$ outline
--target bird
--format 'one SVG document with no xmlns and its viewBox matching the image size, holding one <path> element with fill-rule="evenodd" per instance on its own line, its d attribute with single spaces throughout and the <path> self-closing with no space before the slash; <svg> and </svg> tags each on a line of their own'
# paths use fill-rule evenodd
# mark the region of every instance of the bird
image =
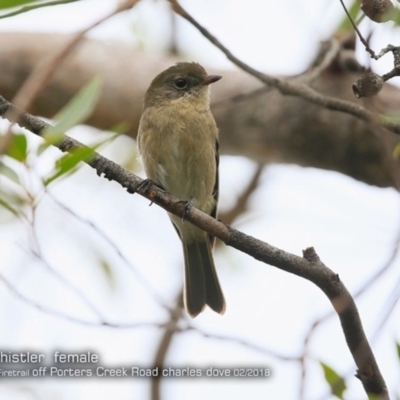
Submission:
<svg viewBox="0 0 400 400">
<path fill-rule="evenodd" d="M 219 75 L 208 75 L 204 67 L 195 62 L 179 62 L 160 73 L 152 81 L 144 97 L 143 110 L 138 129 L 138 148 L 147 178 L 152 182 L 181 200 L 186 201 L 188 208 L 192 205 L 216 219 L 219 189 L 219 156 L 218 129 L 210 108 L 210 85 L 223 77 Z M 194 318 L 208 306 L 217 313 L 224 314 L 226 307 L 225 299 L 218 278 L 212 254 L 214 238 L 184 219 L 169 213 L 170 218 L 182 242 L 184 257 L 184 305 L 189 315 Z"/>
</svg>

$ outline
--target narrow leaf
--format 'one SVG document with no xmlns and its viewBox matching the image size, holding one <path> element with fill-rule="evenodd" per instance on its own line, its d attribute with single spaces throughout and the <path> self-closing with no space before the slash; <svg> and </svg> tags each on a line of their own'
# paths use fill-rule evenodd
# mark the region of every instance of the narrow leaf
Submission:
<svg viewBox="0 0 400 400">
<path fill-rule="evenodd" d="M 68 0 L 48 1 L 44 3 L 43 2 L 39 2 L 32 0 L 0 0 L 0 9 L 14 8 L 14 10 L 1 14 L 0 15 L 0 19 L 10 18 L 11 17 L 41 8 L 59 5 L 78 1 L 82 0 Z M 19 6 L 23 6 L 19 8 L 15 8 Z"/>
<path fill-rule="evenodd" d="M 37 2 L 37 0 L 0 0 L 0 9 L 3 9 L 25 5 L 25 4 Z"/>
<path fill-rule="evenodd" d="M 26 160 L 27 154 L 27 140 L 25 135 L 21 134 L 13 134 L 7 147 L 5 154 L 13 158 L 18 161 L 23 162 Z"/>
<path fill-rule="evenodd" d="M 96 104 L 99 97 L 102 84 L 102 79 L 99 77 L 95 77 L 73 97 L 73 99 L 53 118 L 56 122 L 55 125 L 47 127 L 43 135 L 44 138 L 52 143 L 54 143 L 60 140 L 65 132 L 76 125 L 85 121 L 93 112 Z"/>
<path fill-rule="evenodd" d="M 44 183 L 46 186 L 58 178 L 62 176 L 73 172 L 79 163 L 88 159 L 93 155 L 94 151 L 92 148 L 86 147 L 82 147 L 70 154 L 67 154 L 59 159 L 56 164 L 56 172 L 44 181 Z"/>
<path fill-rule="evenodd" d="M 115 139 L 119 134 L 113 134 L 113 135 L 90 146 L 84 146 L 77 149 L 71 153 L 65 155 L 60 158 L 56 163 L 56 171 L 49 178 L 45 179 L 44 184 L 47 185 L 56 179 L 66 174 L 70 174 L 76 171 L 76 168 L 81 161 L 86 161 L 92 157 L 97 149 L 103 145 Z"/>
<path fill-rule="evenodd" d="M 324 373 L 326 382 L 328 383 L 331 389 L 332 394 L 338 398 L 343 400 L 343 394 L 344 392 L 347 388 L 345 382 L 345 380 L 334 370 L 326 364 L 322 362 L 320 362 L 321 367 L 322 366 Z"/>
</svg>

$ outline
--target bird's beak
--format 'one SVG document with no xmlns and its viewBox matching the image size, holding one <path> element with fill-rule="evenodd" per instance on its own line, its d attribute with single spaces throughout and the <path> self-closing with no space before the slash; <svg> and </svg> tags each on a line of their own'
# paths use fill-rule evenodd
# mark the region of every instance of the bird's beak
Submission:
<svg viewBox="0 0 400 400">
<path fill-rule="evenodd" d="M 223 76 L 215 75 L 209 75 L 203 80 L 202 84 L 204 85 L 208 85 L 217 81 L 221 79 L 222 77 Z"/>
</svg>

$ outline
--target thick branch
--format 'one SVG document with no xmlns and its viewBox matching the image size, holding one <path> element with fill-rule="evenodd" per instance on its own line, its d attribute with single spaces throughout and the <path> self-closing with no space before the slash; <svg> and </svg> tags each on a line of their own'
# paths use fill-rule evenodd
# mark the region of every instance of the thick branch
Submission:
<svg viewBox="0 0 400 400">
<path fill-rule="evenodd" d="M 277 89 L 267 87 L 244 71 L 211 71 L 223 75 L 223 79 L 212 90 L 212 110 L 220 131 L 221 153 L 226 154 L 240 154 L 264 163 L 292 163 L 337 171 L 361 181 L 381 187 L 396 186 L 394 176 L 400 175 L 392 156 L 393 150 L 398 141 L 397 135 L 387 132 L 383 134 L 383 128 L 342 112 L 334 112 L 295 96 L 283 96 Z M 108 129 L 125 120 L 131 125 L 127 133 L 134 137 L 137 131 L 144 93 L 154 76 L 178 60 L 165 57 L 154 57 L 125 46 L 84 39 L 57 70 L 47 85 L 43 87 L 32 105 L 31 113 L 52 118 L 76 92 L 96 75 L 103 76 L 104 86 L 98 104 L 87 124 L 103 129 Z M 358 78 L 361 71 L 350 46 L 342 47 L 335 58 L 337 42 L 321 44 L 321 54 L 327 49 L 326 57 L 317 56 L 312 69 L 297 77 L 285 77 L 292 82 L 309 82 L 312 77 L 311 87 L 319 93 L 367 107 L 372 111 L 395 115 L 400 106 L 400 91 L 387 83 L 376 98 L 357 100 L 351 90 L 351 86 Z M 71 38 L 65 35 L 30 33 L 1 33 L 0 38 L 0 68 L 2 75 L 0 82 L 0 93 L 7 98 L 12 98 L 35 66 L 50 58 L 55 49 L 60 49 Z"/>
<path fill-rule="evenodd" d="M 339 316 L 345 337 L 358 369 L 357 375 L 361 380 L 366 392 L 377 395 L 382 399 L 389 399 L 386 386 L 364 332 L 356 306 L 351 296 L 337 275 L 321 262 L 313 249 L 305 249 L 303 258 L 286 252 L 232 228 L 193 207 L 188 212 L 185 208 L 185 203 L 165 192 L 153 184 L 143 185 L 144 181 L 134 174 L 99 154 L 95 153 L 93 157 L 85 162 L 95 169 L 99 177 L 103 174 L 107 179 L 116 181 L 130 193 L 138 193 L 155 203 L 169 212 L 181 217 L 185 216 L 188 221 L 223 241 L 227 244 L 259 260 L 313 282 L 326 294 Z M 14 122 L 39 135 L 47 124 L 31 115 L 15 109 L 13 105 L 0 96 L 0 115 L 4 117 L 19 115 L 19 120 Z M 58 146 L 62 151 L 72 151 L 84 146 L 79 141 L 66 136 Z"/>
</svg>

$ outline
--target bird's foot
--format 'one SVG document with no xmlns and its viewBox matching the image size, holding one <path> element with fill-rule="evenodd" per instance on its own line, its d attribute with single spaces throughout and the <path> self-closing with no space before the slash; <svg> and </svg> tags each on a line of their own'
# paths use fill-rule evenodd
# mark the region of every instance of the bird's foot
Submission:
<svg viewBox="0 0 400 400">
<path fill-rule="evenodd" d="M 161 190 L 165 190 L 160 186 L 155 183 L 155 182 L 150 179 L 144 179 L 141 183 L 136 186 L 135 190 L 136 192 L 141 191 L 142 191 L 145 193 L 149 192 L 151 186 L 155 186 Z M 157 191 L 155 190 L 151 191 L 153 192 L 148 193 L 151 199 L 152 196 L 153 198 L 157 195 Z M 153 201 L 152 200 L 151 203 L 149 205 L 150 207 L 153 203 Z"/>
<path fill-rule="evenodd" d="M 184 210 L 182 217 L 182 223 L 184 223 L 186 216 L 190 210 L 191 208 L 194 204 L 194 199 L 193 196 L 190 200 L 183 202 L 185 203 Z"/>
<path fill-rule="evenodd" d="M 145 191 L 149 190 L 150 186 L 155 183 L 150 179 L 144 179 L 143 181 L 136 186 L 135 191 L 137 192 L 142 190 Z"/>
</svg>

